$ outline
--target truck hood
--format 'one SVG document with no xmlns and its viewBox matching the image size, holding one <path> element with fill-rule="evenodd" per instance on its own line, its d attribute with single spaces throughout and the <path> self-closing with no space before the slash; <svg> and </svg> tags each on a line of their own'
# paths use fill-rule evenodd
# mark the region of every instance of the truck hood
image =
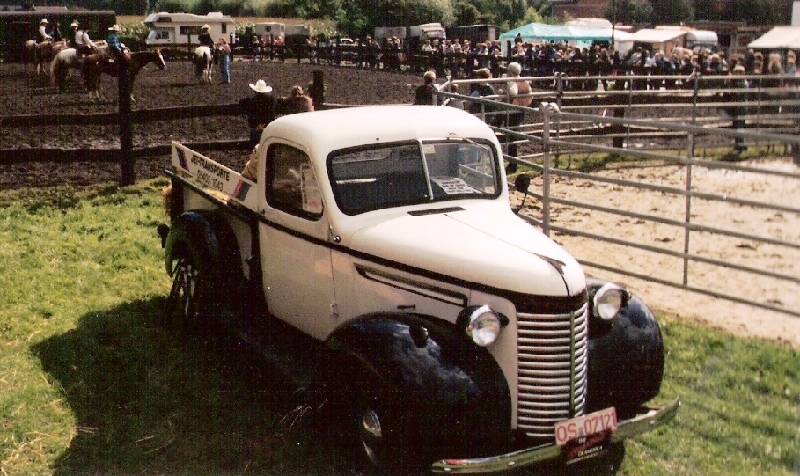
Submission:
<svg viewBox="0 0 800 476">
<path fill-rule="evenodd" d="M 353 249 L 406 265 L 431 271 L 469 282 L 522 293 L 551 296 L 574 296 L 585 289 L 585 277 L 579 264 L 562 248 L 532 226 L 513 214 L 508 208 L 492 207 L 491 210 L 463 210 L 419 216 L 403 215 L 357 230 L 348 238 Z"/>
</svg>

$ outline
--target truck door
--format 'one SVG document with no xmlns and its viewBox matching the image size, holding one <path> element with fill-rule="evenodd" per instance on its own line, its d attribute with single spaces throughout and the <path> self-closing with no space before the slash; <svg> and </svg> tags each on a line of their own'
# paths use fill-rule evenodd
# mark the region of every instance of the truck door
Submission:
<svg viewBox="0 0 800 476">
<path fill-rule="evenodd" d="M 288 144 L 272 142 L 268 147 L 265 159 L 264 190 L 267 202 L 263 215 L 266 220 L 260 224 L 260 243 L 264 290 L 271 314 L 317 339 L 324 339 L 333 327 L 334 292 L 330 249 L 326 246 L 328 231 L 319 185 L 309 157 L 301 150 Z"/>
</svg>

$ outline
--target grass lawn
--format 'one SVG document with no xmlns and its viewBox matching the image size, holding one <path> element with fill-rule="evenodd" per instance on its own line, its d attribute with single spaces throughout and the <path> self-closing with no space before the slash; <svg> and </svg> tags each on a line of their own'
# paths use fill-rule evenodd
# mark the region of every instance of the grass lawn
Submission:
<svg viewBox="0 0 800 476">
<path fill-rule="evenodd" d="M 187 338 L 173 333 L 158 323 L 169 285 L 154 227 L 164 219 L 159 192 L 162 183 L 156 181 L 129 188 L 103 187 L 88 190 L 55 189 L 0 193 L 0 354 L 0 475 L 55 473 L 157 473 L 180 474 L 233 473 L 292 474 L 349 474 L 344 444 L 310 424 L 291 425 L 283 417 L 294 408 L 292 385 L 230 339 Z M 630 442 L 622 474 L 790 474 L 800 472 L 800 354 L 791 350 L 664 318 L 662 324 L 669 352 L 661 401 L 680 396 L 684 402 L 676 421 L 666 428 Z"/>
</svg>

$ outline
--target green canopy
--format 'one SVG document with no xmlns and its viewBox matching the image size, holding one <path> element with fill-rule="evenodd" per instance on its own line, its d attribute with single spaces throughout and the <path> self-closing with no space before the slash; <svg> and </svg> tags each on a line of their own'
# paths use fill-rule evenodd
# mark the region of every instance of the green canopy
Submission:
<svg viewBox="0 0 800 476">
<path fill-rule="evenodd" d="M 524 42 L 549 41 L 561 42 L 565 41 L 574 42 L 583 42 L 590 43 L 594 41 L 605 41 L 610 42 L 612 35 L 612 29 L 608 27 L 596 26 L 585 26 L 551 25 L 536 23 L 531 23 L 507 32 L 500 35 L 501 44 L 505 45 L 506 40 L 513 43 L 518 34 Z"/>
</svg>

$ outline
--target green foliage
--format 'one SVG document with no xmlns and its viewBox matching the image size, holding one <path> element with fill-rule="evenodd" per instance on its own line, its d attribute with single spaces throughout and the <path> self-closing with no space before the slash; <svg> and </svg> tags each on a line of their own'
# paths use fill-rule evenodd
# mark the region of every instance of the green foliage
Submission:
<svg viewBox="0 0 800 476">
<path fill-rule="evenodd" d="M 694 15 L 693 9 L 690 0 L 650 0 L 653 15 L 652 22 L 656 24 L 662 24 L 673 25 L 692 20 Z"/>
<path fill-rule="evenodd" d="M 455 23 L 458 25 L 472 25 L 477 23 L 481 13 L 474 4 L 462 0 L 457 0 L 454 4 Z"/>
<path fill-rule="evenodd" d="M 609 4 L 606 11 L 606 17 L 615 22 L 627 24 L 638 24 L 650 22 L 653 16 L 653 7 L 647 0 L 617 0 Z"/>
<path fill-rule="evenodd" d="M 149 33 L 149 29 L 142 21 L 134 24 L 125 24 L 121 25 L 121 29 L 119 36 L 122 42 L 132 51 L 139 51 L 145 49 L 146 45 L 145 41 Z"/>
<path fill-rule="evenodd" d="M 776 2 L 769 0 L 735 0 L 733 8 L 727 12 L 730 16 L 726 15 L 722 18 L 737 21 L 745 21 L 750 24 L 766 25 L 787 24 L 790 12 L 785 9 L 786 5 L 775 5 Z"/>
</svg>

